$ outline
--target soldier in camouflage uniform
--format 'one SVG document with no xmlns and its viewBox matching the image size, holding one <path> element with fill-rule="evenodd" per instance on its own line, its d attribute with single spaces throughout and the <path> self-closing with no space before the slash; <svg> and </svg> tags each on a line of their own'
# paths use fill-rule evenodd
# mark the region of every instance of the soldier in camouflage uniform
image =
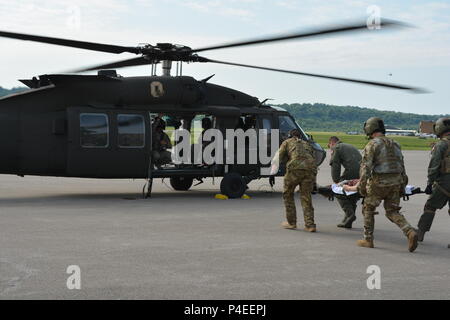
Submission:
<svg viewBox="0 0 450 320">
<path fill-rule="evenodd" d="M 172 162 L 171 152 L 166 150 L 173 148 L 169 136 L 165 132 L 166 126 L 166 122 L 159 117 L 155 119 L 154 127 L 152 133 L 152 152 L 153 162 L 159 170 L 162 165 L 168 164 Z"/>
<path fill-rule="evenodd" d="M 387 218 L 398 226 L 404 233 L 408 239 L 408 248 L 411 253 L 417 248 L 417 241 L 418 239 L 416 231 L 408 222 L 403 215 L 399 213 L 400 209 L 400 197 L 404 192 L 404 188 L 408 180 L 405 170 L 402 152 L 399 144 L 391 139 L 385 137 L 385 129 L 383 121 L 378 118 L 370 118 L 364 125 L 364 131 L 368 135 L 370 140 L 364 149 L 360 172 L 360 182 L 358 186 L 358 190 L 361 195 L 365 197 L 363 206 L 364 226 L 364 240 L 358 240 L 357 245 L 363 247 L 373 248 L 374 216 L 377 214 L 376 209 L 383 200 Z"/>
<path fill-rule="evenodd" d="M 328 145 L 331 150 L 331 157 L 330 161 L 332 180 L 336 184 L 345 180 L 359 179 L 359 171 L 361 159 L 362 158 L 357 148 L 349 144 L 342 143 L 337 136 L 330 137 Z M 335 195 L 337 200 L 345 214 L 343 221 L 339 224 L 337 226 L 341 228 L 352 228 L 352 224 L 357 219 L 355 214 L 359 197 L 358 193 L 349 196 L 343 195 Z M 341 176 L 341 166 L 344 167 L 344 171 Z"/>
<path fill-rule="evenodd" d="M 284 186 L 283 197 L 286 210 L 287 221 L 281 225 L 287 229 L 297 229 L 297 219 L 294 195 L 295 188 L 299 185 L 301 203 L 304 215 L 305 227 L 305 231 L 312 232 L 316 232 L 316 226 L 314 220 L 314 210 L 312 204 L 311 192 L 313 191 L 317 173 L 317 166 L 314 157 L 314 151 L 311 145 L 307 142 L 301 139 L 300 131 L 295 129 L 290 132 L 291 137 L 283 142 L 279 150 L 280 162 L 286 163 L 286 173 L 284 179 Z"/>
<path fill-rule="evenodd" d="M 432 155 L 428 169 L 428 182 L 425 192 L 430 195 L 425 205 L 423 213 L 418 224 L 418 229 L 419 241 L 423 241 L 425 232 L 430 230 L 435 214 L 436 210 L 441 209 L 449 202 L 450 198 L 450 118 L 442 118 L 438 120 L 434 126 L 434 132 L 440 139 L 433 148 Z"/>
</svg>

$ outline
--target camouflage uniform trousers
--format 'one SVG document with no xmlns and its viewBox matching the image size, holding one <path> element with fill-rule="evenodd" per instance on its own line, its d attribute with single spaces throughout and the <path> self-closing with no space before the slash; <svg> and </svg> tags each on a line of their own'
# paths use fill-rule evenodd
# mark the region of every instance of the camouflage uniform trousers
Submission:
<svg viewBox="0 0 450 320">
<path fill-rule="evenodd" d="M 296 225 L 297 221 L 296 209 L 294 197 L 295 187 L 300 186 L 300 199 L 304 215 L 305 227 L 315 227 L 314 216 L 314 210 L 312 204 L 312 200 L 311 193 L 313 189 L 316 177 L 315 171 L 307 170 L 296 170 L 294 171 L 287 171 L 287 172 L 284 178 L 284 185 L 283 198 L 286 210 L 286 215 L 288 223 Z"/>
<path fill-rule="evenodd" d="M 364 217 L 364 238 L 367 240 L 373 240 L 374 227 L 375 223 L 374 215 L 378 214 L 375 210 L 384 200 L 384 207 L 386 212 L 386 216 L 389 220 L 397 225 L 403 232 L 406 236 L 413 228 L 401 213 L 399 213 L 401 207 L 399 206 L 400 202 L 400 192 L 401 186 L 399 185 L 390 186 L 376 185 L 367 185 L 367 195 L 364 200 L 363 208 L 362 212 Z"/>
<path fill-rule="evenodd" d="M 429 197 L 424 207 L 424 211 L 420 218 L 418 225 L 419 229 L 423 231 L 430 231 L 435 215 L 437 209 L 442 209 L 448 202 L 449 206 L 448 212 L 450 216 L 450 197 L 441 190 L 444 189 L 445 191 L 450 190 L 450 182 L 444 183 L 441 182 L 438 187 L 435 183 L 432 193 Z"/>
</svg>

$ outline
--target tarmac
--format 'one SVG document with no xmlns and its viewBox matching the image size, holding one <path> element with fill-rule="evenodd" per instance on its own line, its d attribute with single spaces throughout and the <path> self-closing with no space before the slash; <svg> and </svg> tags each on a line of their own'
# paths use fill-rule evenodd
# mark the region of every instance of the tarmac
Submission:
<svg viewBox="0 0 450 320">
<path fill-rule="evenodd" d="M 285 219 L 281 196 L 282 178 L 278 178 L 272 191 L 267 180 L 253 181 L 247 193 L 252 199 L 218 200 L 213 197 L 219 192 L 220 179 L 206 182 L 186 192 L 172 191 L 168 181 L 155 181 L 153 198 L 142 199 L 143 180 L 100 180 L 0 175 L 0 299 L 271 299 L 450 299 L 450 234 L 450 218 L 446 208 L 438 211 L 432 230 L 414 253 L 408 253 L 406 236 L 385 217 L 383 208 L 376 217 L 375 249 L 361 248 L 354 243 L 362 237 L 362 218 L 360 205 L 353 230 L 336 228 L 343 215 L 337 203 L 318 195 L 313 196 L 318 233 L 313 234 L 299 230 L 283 230 L 279 224 Z M 405 161 L 411 184 L 425 188 L 429 152 L 405 150 Z M 427 195 L 415 195 L 401 205 L 406 218 L 415 226 L 418 221 Z M 81 289 L 68 289 L 73 275 L 67 273 L 68 266 L 79 266 L 79 282 Z M 318 178 L 319 185 L 330 184 L 330 170 L 327 159 L 321 167 Z M 373 288 L 371 280 L 370 265 L 379 267 L 380 289 Z M 302 222 L 301 208 L 297 197 L 298 221 Z"/>
</svg>

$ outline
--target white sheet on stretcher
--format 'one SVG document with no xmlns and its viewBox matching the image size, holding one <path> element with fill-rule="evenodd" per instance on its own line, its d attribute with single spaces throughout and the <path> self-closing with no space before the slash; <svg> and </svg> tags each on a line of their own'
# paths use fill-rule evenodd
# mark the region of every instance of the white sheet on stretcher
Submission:
<svg viewBox="0 0 450 320">
<path fill-rule="evenodd" d="M 332 189 L 333 193 L 337 194 L 348 195 L 356 194 L 358 192 L 354 191 L 345 192 L 342 185 L 336 184 L 332 184 Z M 405 188 L 405 194 L 408 195 L 412 195 L 413 190 L 417 188 L 416 187 L 411 185 L 407 185 Z"/>
<path fill-rule="evenodd" d="M 357 193 L 357 191 L 351 191 L 345 192 L 342 186 L 338 184 L 332 184 L 332 189 L 333 193 L 337 194 L 348 195 L 352 195 Z"/>
</svg>

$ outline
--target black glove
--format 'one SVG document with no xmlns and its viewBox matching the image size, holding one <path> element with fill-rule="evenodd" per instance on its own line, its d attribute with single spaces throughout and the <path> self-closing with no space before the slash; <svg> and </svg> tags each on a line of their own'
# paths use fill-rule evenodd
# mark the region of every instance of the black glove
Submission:
<svg viewBox="0 0 450 320">
<path fill-rule="evenodd" d="M 428 184 L 425 190 L 425 194 L 430 195 L 431 195 L 433 191 L 433 187 L 432 184 Z"/>
</svg>

